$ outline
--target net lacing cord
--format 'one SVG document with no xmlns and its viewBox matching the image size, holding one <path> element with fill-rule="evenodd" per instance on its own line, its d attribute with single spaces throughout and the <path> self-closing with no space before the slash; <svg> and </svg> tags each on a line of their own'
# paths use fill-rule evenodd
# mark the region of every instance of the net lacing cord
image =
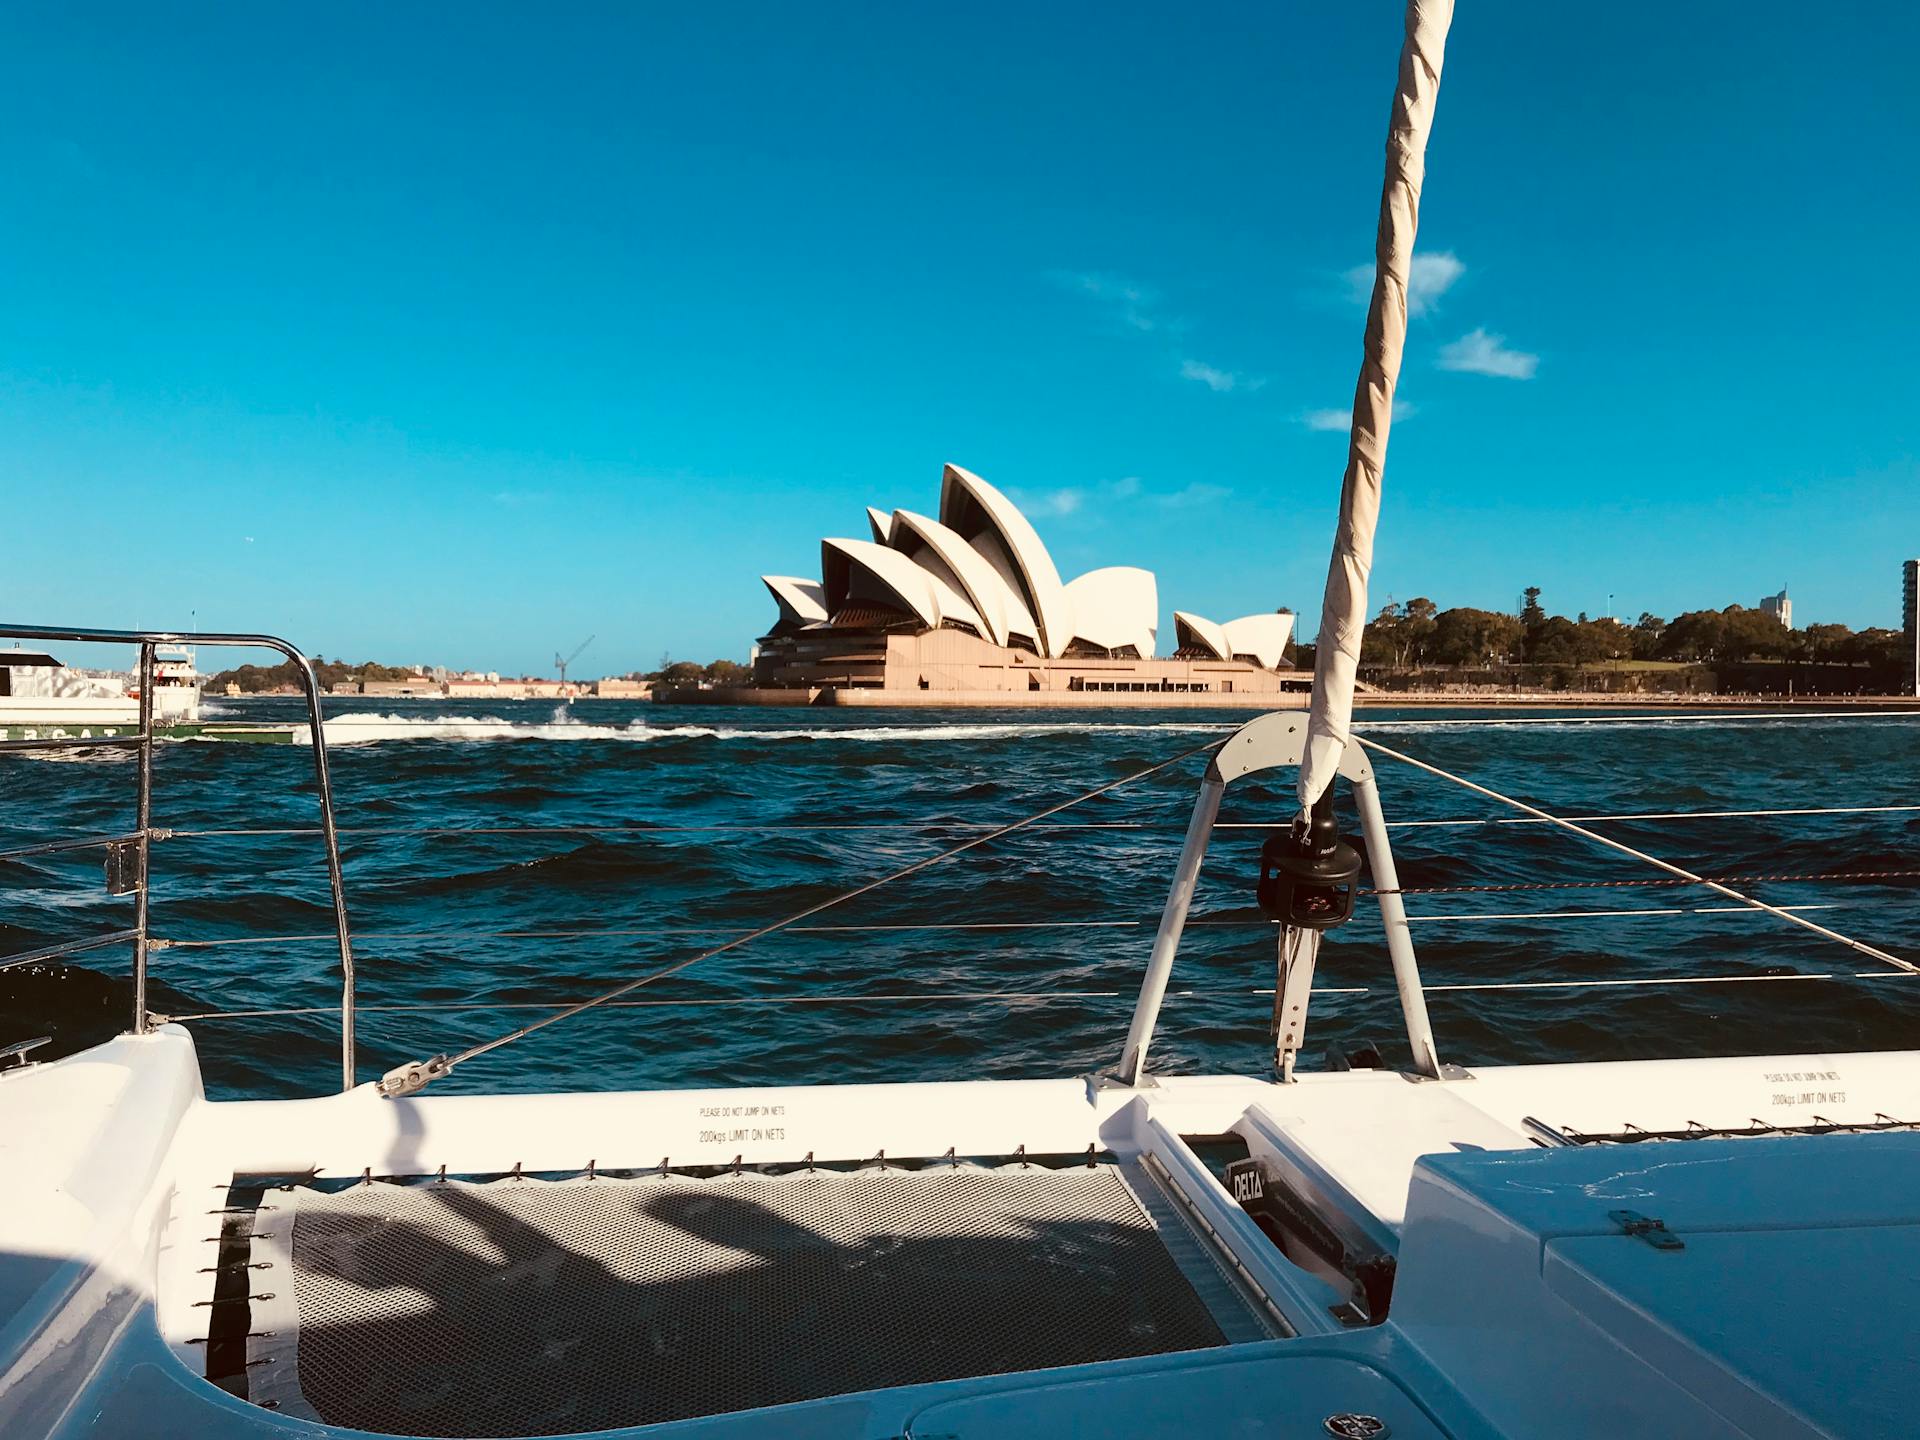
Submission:
<svg viewBox="0 0 1920 1440">
<path fill-rule="evenodd" d="M 1492 799 L 1660 869 L 1677 878 L 1674 883 L 1701 885 L 1750 907 L 1764 911 L 1908 973 L 1920 974 L 1920 966 L 1872 945 L 1828 928 L 1780 906 L 1776 906 L 1563 818 L 1365 737 L 1355 737 L 1362 746 Z"/>
<path fill-rule="evenodd" d="M 444 1054 L 394 1068 L 379 1083 L 380 1092 L 390 1098 L 415 1093 L 457 1066 L 573 1016 L 617 1000 L 642 987 L 684 971 L 694 965 L 750 943 L 982 845 L 1224 745 L 1230 737 L 1223 736 L 1182 751 L 1172 757 L 1096 787 L 1033 814 L 977 836 L 711 948 L 638 977 L 509 1032 L 449 1056 Z"/>
</svg>

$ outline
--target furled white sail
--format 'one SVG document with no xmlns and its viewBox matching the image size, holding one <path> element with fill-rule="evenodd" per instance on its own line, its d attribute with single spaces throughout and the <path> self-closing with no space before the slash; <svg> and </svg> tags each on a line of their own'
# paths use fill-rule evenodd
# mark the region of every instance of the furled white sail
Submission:
<svg viewBox="0 0 1920 1440">
<path fill-rule="evenodd" d="M 1407 288 L 1424 174 L 1424 156 L 1438 91 L 1454 0 L 1409 0 L 1389 136 L 1376 248 L 1376 273 L 1365 332 L 1363 362 L 1354 399 L 1350 444 L 1334 546 L 1323 602 L 1305 758 L 1300 768 L 1298 793 L 1303 808 L 1310 807 L 1331 782 L 1348 739 L 1356 676 L 1367 613 L 1367 594 L 1392 408 L 1407 328 Z"/>
</svg>

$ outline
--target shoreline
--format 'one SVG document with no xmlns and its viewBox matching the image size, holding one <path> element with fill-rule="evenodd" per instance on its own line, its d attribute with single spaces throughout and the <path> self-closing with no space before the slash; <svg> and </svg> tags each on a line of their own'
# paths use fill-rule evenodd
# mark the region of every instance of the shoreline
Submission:
<svg viewBox="0 0 1920 1440">
<path fill-rule="evenodd" d="M 1192 692 L 1151 693 L 955 691 L 936 692 L 763 690 L 677 690 L 648 697 L 580 696 L 558 702 L 564 706 L 592 706 L 595 701 L 697 707 L 903 709 L 921 710 L 1038 709 L 1168 710 L 1207 709 L 1256 713 L 1278 710 L 1307 710 L 1311 697 L 1303 692 L 1269 692 L 1240 695 Z M 1372 691 L 1355 695 L 1355 710 L 1551 710 L 1598 709 L 1679 711 L 1785 709 L 1920 711 L 1920 695 L 1608 694 L 1604 692 L 1505 691 L 1490 693 Z M 529 704 L 552 703 L 545 697 L 413 695 L 405 696 L 330 696 L 326 699 L 411 707 L 465 702 Z M 298 697 L 264 694 L 208 697 L 221 704 L 238 705 Z"/>
<path fill-rule="evenodd" d="M 787 708 L 934 709 L 1212 709 L 1250 712 L 1309 709 L 1311 696 L 1305 692 L 1223 694 L 1215 692 L 969 691 L 906 691 L 867 689 L 736 689 L 656 691 L 651 702 L 658 705 Z M 1502 709 L 1741 710 L 1763 708 L 1876 708 L 1920 711 L 1920 696 L 1611 693 L 1584 691 L 1507 691 L 1487 693 L 1365 691 L 1355 696 L 1355 711 L 1389 709 Z"/>
<path fill-rule="evenodd" d="M 1883 708 L 1920 711 L 1920 695 L 1848 695 L 1684 694 L 1678 695 L 1636 694 L 1622 695 L 1599 692 L 1504 692 L 1471 696 L 1447 692 L 1371 693 L 1356 695 L 1356 708 L 1446 708 L 1469 709 L 1516 708 L 1727 709 L 1766 708 Z"/>
</svg>

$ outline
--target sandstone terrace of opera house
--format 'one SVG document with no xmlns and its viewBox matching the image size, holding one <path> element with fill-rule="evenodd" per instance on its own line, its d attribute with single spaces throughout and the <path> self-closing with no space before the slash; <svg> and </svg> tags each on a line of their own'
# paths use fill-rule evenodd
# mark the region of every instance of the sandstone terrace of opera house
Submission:
<svg viewBox="0 0 1920 1440">
<path fill-rule="evenodd" d="M 1177 645 L 1171 658 L 1156 658 L 1159 600 L 1154 574 L 1127 565 L 1096 569 L 1063 584 L 1051 555 L 1024 514 L 995 487 L 962 467 L 944 467 L 937 519 L 909 510 L 867 510 L 871 539 L 829 538 L 821 542 L 821 578 L 762 576 L 778 607 L 777 623 L 757 644 L 750 688 L 687 694 L 685 700 L 883 705 L 1136 703 L 1276 705 L 1287 690 L 1303 705 L 1309 677 L 1296 674 L 1284 657 L 1295 617 L 1287 610 L 1221 622 L 1176 610 Z"/>
</svg>

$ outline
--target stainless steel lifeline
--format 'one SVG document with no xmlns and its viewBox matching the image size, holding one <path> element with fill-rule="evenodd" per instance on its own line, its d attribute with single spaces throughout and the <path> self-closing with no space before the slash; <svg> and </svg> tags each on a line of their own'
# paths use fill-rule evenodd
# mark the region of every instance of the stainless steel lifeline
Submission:
<svg viewBox="0 0 1920 1440">
<path fill-rule="evenodd" d="M 139 747 L 135 868 L 135 924 L 132 931 L 80 939 L 0 960 L 0 966 L 76 953 L 130 937 L 133 943 L 133 1033 L 145 1033 L 149 1027 L 146 1001 L 149 942 L 148 874 L 152 839 L 152 769 L 154 734 L 153 682 L 156 646 L 162 644 L 271 649 L 291 660 L 299 673 L 309 712 L 314 769 L 342 973 L 342 1088 L 349 1091 L 355 1085 L 355 970 L 330 781 L 318 679 L 310 660 L 287 640 L 263 634 L 214 634 L 15 625 L 0 622 L 0 638 L 53 642 L 116 644 L 140 647 L 140 734 L 131 737 L 85 738 L 68 735 L 0 741 L 0 751 Z M 127 838 L 105 837 L 93 841 L 61 842 L 60 849 Z"/>
<path fill-rule="evenodd" d="M 139 709 L 141 741 L 138 754 L 135 895 L 135 937 L 133 943 L 133 1029 L 136 1034 L 146 1033 L 148 1027 L 146 999 L 150 909 L 149 882 L 152 830 L 151 822 L 152 798 L 154 687 L 154 644 L 150 641 L 140 645 L 139 678 Z"/>
</svg>

